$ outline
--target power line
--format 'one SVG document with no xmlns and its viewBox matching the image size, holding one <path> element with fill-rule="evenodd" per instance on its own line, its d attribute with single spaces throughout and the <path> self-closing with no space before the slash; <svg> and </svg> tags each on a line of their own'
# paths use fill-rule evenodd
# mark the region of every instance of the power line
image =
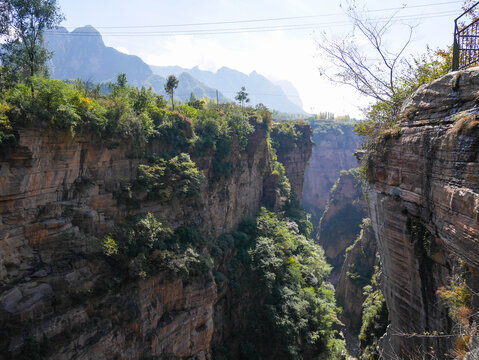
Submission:
<svg viewBox="0 0 479 360">
<path fill-rule="evenodd" d="M 276 93 L 278 94 L 260 93 L 254 93 L 248 92 L 248 95 L 253 96 L 268 96 L 287 97 L 295 97 L 300 98 L 299 94 L 282 94 Z M 237 94 L 237 91 L 221 91 L 222 94 Z"/>
<path fill-rule="evenodd" d="M 286 17 L 268 18 L 245 20 L 222 21 L 214 22 L 187 23 L 181 24 L 144 25 L 115 26 L 98 26 L 94 28 L 101 29 L 145 28 L 175 27 L 196 26 L 218 25 L 229 24 L 249 23 L 260 22 L 277 21 L 301 19 L 337 16 L 345 14 L 343 13 L 331 13 L 327 14 L 310 15 Z M 418 5 L 407 6 L 407 5 L 400 7 L 376 9 L 367 11 L 368 12 L 377 12 L 397 10 L 417 8 L 446 5 L 461 3 L 464 1 L 452 1 L 437 3 L 433 3 Z M 67 27 L 71 29 L 75 27 Z"/>
<path fill-rule="evenodd" d="M 337 21 L 325 23 L 313 23 L 281 25 L 272 25 L 256 27 L 229 28 L 217 29 L 207 29 L 185 30 L 166 31 L 148 32 L 105 32 L 102 34 L 114 34 L 118 35 L 129 34 L 172 34 L 196 32 L 201 33 L 205 32 L 209 32 L 213 30 L 218 32 L 225 31 L 248 30 L 278 29 L 286 29 L 299 27 L 314 26 L 322 26 L 350 24 L 350 22 L 346 20 L 340 20 L 342 21 Z M 429 18 L 437 16 L 448 16 L 456 13 L 452 11 L 448 11 L 446 12 L 441 12 L 431 13 L 425 16 L 414 15 L 414 17 L 408 16 L 400 16 L 396 17 L 396 20 L 408 20 L 422 18 Z M 384 18 L 377 18 L 376 20 L 380 21 L 385 20 L 389 20 L 389 18 L 382 17 Z"/>
<path fill-rule="evenodd" d="M 256 27 L 225 28 L 209 29 L 195 29 L 168 31 L 130 32 L 108 32 L 100 33 L 94 30 L 90 31 L 85 31 L 73 33 L 62 33 L 51 31 L 45 32 L 49 35 L 54 36 L 89 37 L 116 36 L 170 36 L 193 35 L 206 35 L 231 34 L 257 32 L 285 31 L 292 30 L 309 30 L 327 27 L 333 27 L 350 25 L 350 21 L 342 21 L 323 23 L 289 24 L 291 25 L 279 25 Z M 454 11 L 431 13 L 427 15 L 401 16 L 394 18 L 399 21 L 407 21 L 438 18 L 454 15 Z M 388 21 L 390 18 L 377 18 L 376 21 Z"/>
</svg>

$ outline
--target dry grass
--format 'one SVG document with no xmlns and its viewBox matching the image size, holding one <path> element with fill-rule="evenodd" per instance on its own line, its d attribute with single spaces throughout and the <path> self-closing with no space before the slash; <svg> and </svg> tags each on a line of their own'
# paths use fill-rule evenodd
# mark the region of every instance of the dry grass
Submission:
<svg viewBox="0 0 479 360">
<path fill-rule="evenodd" d="M 471 135 L 474 131 L 479 130 L 479 116 L 475 114 L 468 114 L 458 118 L 455 122 L 454 125 L 450 131 L 449 130 L 450 134 L 459 135 L 467 135 L 465 136 Z"/>
<path fill-rule="evenodd" d="M 469 343 L 470 341 L 470 337 L 468 336 L 460 336 L 454 341 L 453 348 L 453 354 L 457 359 L 462 360 L 470 349 Z"/>
<path fill-rule="evenodd" d="M 382 131 L 381 134 L 380 141 L 383 141 L 388 140 L 392 138 L 396 139 L 400 137 L 401 135 L 401 127 L 397 125 L 393 127 Z"/>
</svg>

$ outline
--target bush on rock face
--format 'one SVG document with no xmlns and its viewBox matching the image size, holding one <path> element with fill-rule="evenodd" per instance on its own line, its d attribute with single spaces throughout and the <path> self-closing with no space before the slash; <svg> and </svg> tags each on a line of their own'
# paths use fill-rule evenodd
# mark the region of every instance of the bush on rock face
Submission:
<svg viewBox="0 0 479 360">
<path fill-rule="evenodd" d="M 161 158 L 157 159 L 153 165 L 140 165 L 138 171 L 138 183 L 142 189 L 152 194 L 152 196 L 161 201 L 168 201 L 174 198 L 182 199 L 187 197 L 196 195 L 199 193 L 201 185 L 204 179 L 203 173 L 196 167 L 195 163 L 191 160 L 189 155 L 183 153 L 168 160 Z"/>
<path fill-rule="evenodd" d="M 148 214 L 127 220 L 117 226 L 111 234 L 103 238 L 101 246 L 104 254 L 122 270 L 123 275 L 133 279 L 140 278 L 144 279 L 161 270 L 168 270 L 181 275 L 186 281 L 195 278 L 204 278 L 209 272 L 213 266 L 213 261 L 209 255 L 200 254 L 199 249 L 204 243 L 204 238 L 196 229 L 185 226 L 178 227 L 175 231 L 168 225 L 157 220 L 153 214 Z"/>
</svg>

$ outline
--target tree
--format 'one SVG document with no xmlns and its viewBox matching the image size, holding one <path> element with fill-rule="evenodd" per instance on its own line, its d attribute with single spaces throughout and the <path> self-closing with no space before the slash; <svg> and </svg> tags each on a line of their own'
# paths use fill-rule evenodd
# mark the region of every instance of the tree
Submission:
<svg viewBox="0 0 479 360">
<path fill-rule="evenodd" d="M 113 97 L 121 96 L 122 95 L 126 95 L 128 91 L 128 83 L 126 75 L 126 73 L 119 73 L 117 76 L 116 82 L 110 82 L 106 85 L 112 90 Z"/>
<path fill-rule="evenodd" d="M 120 88 L 126 88 L 127 84 L 127 80 L 126 73 L 119 73 L 117 76 L 117 83 L 116 85 Z"/>
<path fill-rule="evenodd" d="M 376 101 L 365 110 L 365 120 L 355 126 L 358 133 L 367 137 L 364 146 L 374 146 L 376 137 L 397 126 L 398 116 L 402 105 L 409 95 L 421 85 L 429 82 L 447 72 L 448 52 L 438 51 L 414 58 L 408 58 L 405 53 L 413 35 L 414 25 L 401 25 L 406 27 L 403 38 L 403 42 L 395 49 L 388 45 L 387 39 L 393 31 L 393 27 L 399 26 L 394 19 L 397 12 L 386 19 L 373 19 L 368 17 L 366 11 L 359 11 L 354 0 L 349 0 L 347 4 L 346 12 L 354 26 L 354 32 L 343 39 L 337 40 L 332 40 L 324 36 L 318 46 L 322 55 L 333 66 L 320 68 L 321 73 L 333 82 L 350 86 L 363 95 Z"/>
<path fill-rule="evenodd" d="M 7 35 L 8 33 L 8 24 L 11 12 L 10 1 L 8 0 L 0 0 L 0 35 Z"/>
<path fill-rule="evenodd" d="M 239 102 L 240 102 L 242 109 L 244 104 L 245 103 L 249 103 L 250 101 L 250 99 L 248 97 L 248 93 L 246 93 L 246 90 L 244 86 L 240 90 L 235 97 L 235 99 Z"/>
<path fill-rule="evenodd" d="M 354 26 L 354 32 L 339 40 L 331 40 L 324 36 L 322 41 L 318 43 L 319 51 L 333 66 L 336 71 L 332 75 L 327 68 L 321 68 L 321 74 L 327 77 L 332 82 L 351 86 L 364 95 L 379 101 L 388 102 L 392 101 L 398 90 L 396 84 L 397 77 L 400 72 L 404 52 L 411 41 L 414 26 L 406 25 L 407 29 L 405 39 L 398 49 L 394 50 L 386 46 L 385 38 L 389 34 L 394 23 L 393 19 L 397 12 L 392 15 L 386 20 L 377 20 L 367 17 L 365 12 L 360 12 L 354 0 L 347 2 L 346 13 Z"/>
<path fill-rule="evenodd" d="M 51 53 L 47 51 L 43 45 L 43 36 L 45 30 L 53 28 L 59 24 L 64 18 L 55 0 L 0 0 L 0 8 L 8 11 L 6 13 L 2 12 L 2 16 L 0 22 L 0 30 L 3 30 L 6 40 L 1 49 L 0 54 L 0 59 L 4 67 L 6 73 L 13 79 L 27 80 L 36 75 L 45 75 L 47 72 L 47 60 L 51 57 Z"/>
<path fill-rule="evenodd" d="M 178 86 L 179 80 L 173 75 L 169 75 L 167 79 L 167 81 L 164 87 L 165 90 L 168 95 L 170 95 L 173 111 L 174 109 L 174 92 L 175 90 Z"/>
</svg>

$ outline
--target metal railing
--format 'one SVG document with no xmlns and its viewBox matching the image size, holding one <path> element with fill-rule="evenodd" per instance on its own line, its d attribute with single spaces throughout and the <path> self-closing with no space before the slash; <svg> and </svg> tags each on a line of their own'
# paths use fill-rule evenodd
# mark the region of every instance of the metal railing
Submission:
<svg viewBox="0 0 479 360">
<path fill-rule="evenodd" d="M 466 15 L 471 14 L 473 9 L 479 5 L 479 1 L 457 18 L 455 20 L 454 40 L 453 47 L 453 59 L 452 70 L 454 71 L 466 68 L 479 62 L 479 18 L 475 19 L 468 25 L 463 25 L 462 23 L 458 23 L 461 18 Z"/>
</svg>

